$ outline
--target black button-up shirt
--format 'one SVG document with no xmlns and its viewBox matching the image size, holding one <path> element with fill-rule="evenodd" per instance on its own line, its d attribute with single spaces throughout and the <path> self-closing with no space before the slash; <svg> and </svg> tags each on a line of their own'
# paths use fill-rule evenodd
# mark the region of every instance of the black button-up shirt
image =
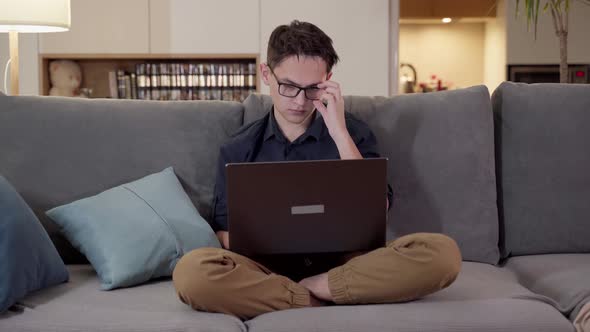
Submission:
<svg viewBox="0 0 590 332">
<path fill-rule="evenodd" d="M 308 160 L 341 159 L 336 145 L 331 137 L 320 113 L 316 111 L 315 118 L 305 132 L 293 142 L 289 142 L 280 129 L 271 108 L 267 115 L 252 123 L 241 128 L 237 133 L 233 135 L 231 140 L 222 146 L 220 150 L 214 196 L 212 227 L 215 231 L 228 230 L 227 217 L 225 167 L 226 163 Z M 345 118 L 347 128 L 361 155 L 365 158 L 375 158 L 380 156 L 377 151 L 376 138 L 367 125 L 347 112 Z M 388 185 L 388 200 L 391 209 L 393 196 L 392 189 Z"/>
</svg>

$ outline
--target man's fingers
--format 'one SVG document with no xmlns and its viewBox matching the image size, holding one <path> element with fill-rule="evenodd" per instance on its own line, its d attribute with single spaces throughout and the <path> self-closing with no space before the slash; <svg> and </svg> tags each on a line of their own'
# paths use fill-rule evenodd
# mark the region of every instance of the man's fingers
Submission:
<svg viewBox="0 0 590 332">
<path fill-rule="evenodd" d="M 339 83 L 332 81 L 325 81 L 317 85 L 317 87 L 322 89 L 325 91 L 330 93 L 335 96 L 337 100 L 338 100 L 342 99 L 342 95 Z"/>
<path fill-rule="evenodd" d="M 342 99 L 341 92 L 340 90 L 333 87 L 327 87 L 323 90 L 335 96 L 337 100 L 341 100 Z"/>
<path fill-rule="evenodd" d="M 333 94 L 326 91 L 324 91 L 320 97 L 320 100 L 325 101 L 329 103 L 332 102 L 336 102 L 336 96 Z"/>
<path fill-rule="evenodd" d="M 331 87 L 335 88 L 340 89 L 340 84 L 334 81 L 325 81 L 323 82 L 318 84 L 317 86 L 320 88 Z"/>
<path fill-rule="evenodd" d="M 327 109 L 323 103 L 319 100 L 314 100 L 313 103 L 316 108 L 322 115 L 323 116 L 325 116 L 325 114 L 327 111 Z"/>
</svg>

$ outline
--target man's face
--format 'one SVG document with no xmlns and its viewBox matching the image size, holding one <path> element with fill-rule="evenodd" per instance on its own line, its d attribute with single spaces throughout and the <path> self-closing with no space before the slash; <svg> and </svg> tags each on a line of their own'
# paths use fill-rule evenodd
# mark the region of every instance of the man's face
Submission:
<svg viewBox="0 0 590 332">
<path fill-rule="evenodd" d="M 284 60 L 271 70 L 266 64 L 261 64 L 261 71 L 264 83 L 270 87 L 270 94 L 272 98 L 275 109 L 275 116 L 282 118 L 291 124 L 298 125 L 302 125 L 311 115 L 314 108 L 313 101 L 305 97 L 305 93 L 302 89 L 296 97 L 292 98 L 284 96 L 279 93 L 279 83 L 289 84 L 293 90 L 292 86 L 304 88 L 307 87 L 312 87 L 330 78 L 331 73 L 327 73 L 327 66 L 324 60 L 319 57 L 298 56 L 290 56 Z M 308 95 L 312 94 L 311 90 Z"/>
</svg>

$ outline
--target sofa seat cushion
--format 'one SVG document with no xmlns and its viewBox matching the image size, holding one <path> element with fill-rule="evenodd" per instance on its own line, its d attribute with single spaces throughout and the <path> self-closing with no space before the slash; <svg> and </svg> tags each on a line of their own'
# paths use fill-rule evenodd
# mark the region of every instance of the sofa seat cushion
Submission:
<svg viewBox="0 0 590 332">
<path fill-rule="evenodd" d="M 32 294 L 20 301 L 19 312 L 8 312 L 0 315 L 0 331 L 20 332 L 25 331 L 58 331 L 63 332 L 84 331 L 89 332 L 98 331 L 105 332 L 126 331 L 159 332 L 172 331 L 176 332 L 187 331 L 193 332 L 202 331 L 245 331 L 245 326 L 239 319 L 228 315 L 197 312 L 180 302 L 169 278 L 149 283 L 141 286 L 116 290 L 108 292 L 100 291 L 100 281 L 90 265 L 68 265 L 70 276 L 70 282 Z"/>
<path fill-rule="evenodd" d="M 520 283 L 535 293 L 546 296 L 556 302 L 556 307 L 573 321 L 584 304 L 590 301 L 590 253 L 585 254 L 558 254 L 523 256 L 510 258 L 506 264 L 506 268 L 514 272 L 517 276 Z"/>
<path fill-rule="evenodd" d="M 517 278 L 511 271 L 485 264 L 464 262 L 463 269 L 455 283 L 446 289 L 417 301 L 397 304 L 346 306 L 331 306 L 319 308 L 310 308 L 281 311 L 262 315 L 246 323 L 250 332 L 272 331 L 394 331 L 398 332 L 415 331 L 494 331 L 549 332 L 572 331 L 572 324 L 550 304 L 550 300 L 531 292 L 517 282 Z"/>
</svg>

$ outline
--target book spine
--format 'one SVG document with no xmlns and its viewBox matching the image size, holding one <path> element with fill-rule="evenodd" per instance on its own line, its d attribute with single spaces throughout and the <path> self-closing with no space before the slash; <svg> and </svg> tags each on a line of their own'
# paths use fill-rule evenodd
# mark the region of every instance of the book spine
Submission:
<svg viewBox="0 0 590 332">
<path fill-rule="evenodd" d="M 125 98 L 126 93 L 125 86 L 125 82 L 124 77 L 125 75 L 123 70 L 117 70 L 117 92 L 118 98 Z"/>
<path fill-rule="evenodd" d="M 138 99 L 138 95 L 137 94 L 138 90 L 137 85 L 137 80 L 136 75 L 135 73 L 131 73 L 129 74 L 130 80 L 130 91 L 131 99 Z"/>
<path fill-rule="evenodd" d="M 127 99 L 131 99 L 131 84 L 130 77 L 129 75 L 125 73 L 123 77 L 124 83 L 124 93 L 125 91 L 124 98 Z"/>
<path fill-rule="evenodd" d="M 150 64 L 151 72 L 151 99 L 156 100 L 160 100 L 160 82 L 159 69 L 157 64 Z"/>
<path fill-rule="evenodd" d="M 201 100 L 207 100 L 210 81 L 207 79 L 208 75 L 207 74 L 208 71 L 203 63 L 198 65 L 199 86 L 198 99 Z"/>
<path fill-rule="evenodd" d="M 118 92 L 117 71 L 109 71 L 108 75 L 109 85 L 109 97 L 115 99 L 119 98 L 118 93 Z"/>
</svg>

